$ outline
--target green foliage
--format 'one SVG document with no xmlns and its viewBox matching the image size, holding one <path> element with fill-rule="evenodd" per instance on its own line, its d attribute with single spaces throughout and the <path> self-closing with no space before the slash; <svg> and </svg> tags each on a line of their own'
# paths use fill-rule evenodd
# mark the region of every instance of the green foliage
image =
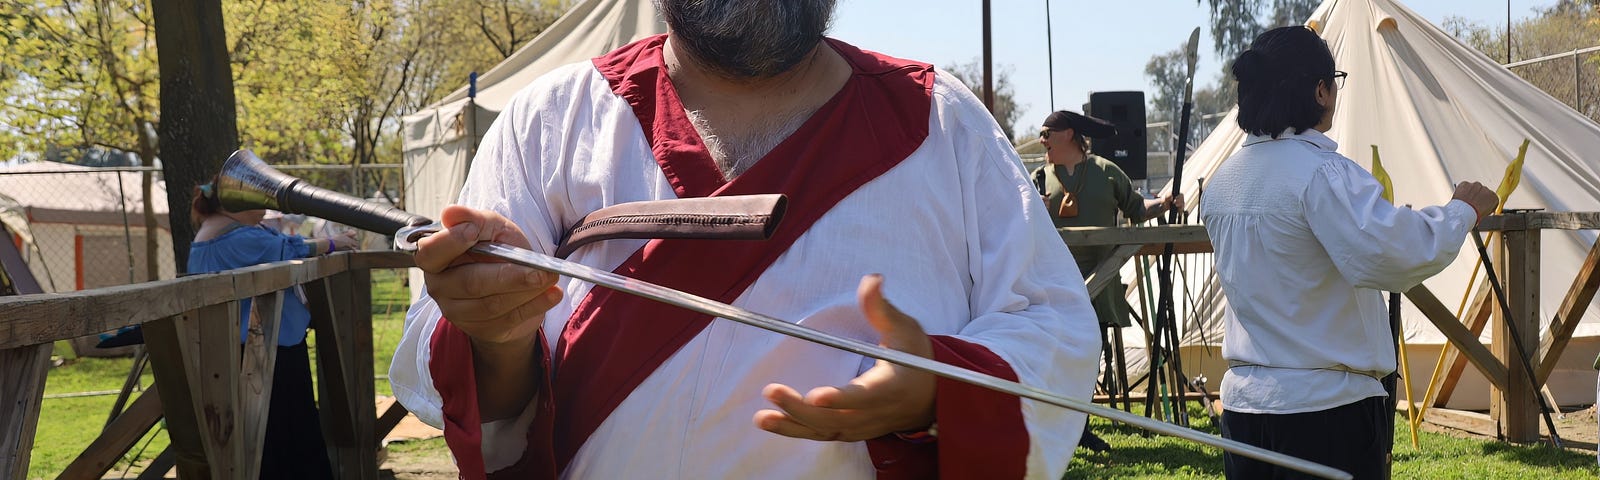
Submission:
<svg viewBox="0 0 1600 480">
<path fill-rule="evenodd" d="M 336 1 L 328 0 L 226 0 L 222 3 L 234 80 L 241 142 L 270 162 L 280 164 L 399 163 L 401 146 L 395 140 L 400 115 L 419 110 L 466 83 L 468 72 L 486 71 L 544 30 L 569 5 L 561 0 L 477 0 L 465 4 L 448 0 Z M 0 136 L 0 160 L 54 146 L 103 146 L 125 151 L 159 153 L 154 136 L 159 122 L 159 83 L 151 8 L 146 0 L 17 0 L 0 3 Z"/>
<path fill-rule="evenodd" d="M 7 47 L 0 50 L 0 123 L 11 127 L 0 131 L 0 144 L 10 144 L 13 150 L 43 151 L 45 145 L 103 146 L 134 152 L 154 145 L 159 89 L 151 16 L 147 3 L 135 0 L 102 0 L 91 2 L 60 0 L 36 0 L 0 3 L 0 19 L 5 25 Z"/>
<path fill-rule="evenodd" d="M 1009 67 L 1000 67 L 992 71 L 992 80 L 995 92 L 994 97 L 993 116 L 1008 139 L 1017 139 L 1017 132 L 1014 127 L 1022 112 L 1014 98 L 1014 89 L 1011 82 Z M 977 59 L 965 63 L 942 67 L 963 83 L 981 100 L 983 96 L 983 73 L 981 60 Z M 1037 135 L 1037 132 L 1021 132 L 1025 135 Z M 1041 122 L 1045 119 L 1041 118 L 1036 120 Z"/>
<path fill-rule="evenodd" d="M 1197 134 L 1205 129 L 1198 117 L 1205 114 L 1224 113 L 1236 103 L 1236 85 L 1230 73 L 1233 58 L 1246 49 L 1256 36 L 1272 28 L 1305 23 L 1321 0 L 1208 0 L 1211 7 L 1209 35 L 1212 39 L 1214 53 L 1222 60 L 1220 71 L 1210 74 L 1196 72 L 1191 138 L 1198 140 Z M 1157 88 L 1147 96 L 1149 122 L 1177 121 L 1180 115 L 1186 78 L 1183 45 L 1179 45 L 1176 49 L 1154 56 L 1147 62 L 1145 74 Z M 1168 138 L 1151 135 L 1151 148 L 1166 151 L 1171 149 Z M 1199 79 L 1214 75 L 1215 80 L 1207 84 Z"/>
<path fill-rule="evenodd" d="M 1511 56 L 1507 55 L 1505 24 L 1476 24 L 1459 17 L 1449 17 L 1442 24 L 1443 29 L 1498 63 L 1542 57 L 1600 45 L 1600 7 L 1593 1 L 1562 0 L 1540 11 L 1536 16 L 1512 24 L 1510 39 Z M 1594 120 L 1600 121 L 1600 54 L 1579 55 L 1576 63 L 1571 57 L 1511 68 L 1514 73 Z"/>
<path fill-rule="evenodd" d="M 1303 24 L 1322 2 L 1317 0 L 1209 0 L 1211 8 L 1210 23 L 1215 53 L 1221 58 L 1230 60 L 1246 49 L 1256 36 L 1270 29 L 1285 26 Z"/>
</svg>

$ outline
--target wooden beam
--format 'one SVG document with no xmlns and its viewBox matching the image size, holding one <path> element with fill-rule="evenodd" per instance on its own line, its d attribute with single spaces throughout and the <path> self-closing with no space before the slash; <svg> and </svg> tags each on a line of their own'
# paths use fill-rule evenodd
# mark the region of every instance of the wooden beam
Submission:
<svg viewBox="0 0 1600 480">
<path fill-rule="evenodd" d="M 379 464 L 377 455 L 381 441 L 376 436 L 376 423 L 378 416 L 375 403 L 375 393 L 373 353 L 371 276 L 369 270 L 351 270 L 347 275 L 350 328 L 346 346 L 352 354 L 353 362 L 347 377 L 352 395 L 354 442 L 348 446 L 349 456 L 342 451 L 340 471 L 350 476 L 341 478 L 358 478 L 369 479 L 377 477 Z"/>
<path fill-rule="evenodd" d="M 178 315 L 207 306 L 279 290 L 349 270 L 351 262 L 390 265 L 404 262 L 392 252 L 349 252 L 325 257 L 285 261 L 210 274 L 193 275 L 175 279 L 55 294 L 40 294 L 0 297 L 0 350 L 46 343 L 89 335 Z M 252 280 L 247 282 L 240 278 L 246 276 Z"/>
<path fill-rule="evenodd" d="M 242 449 L 241 478 L 251 479 L 259 477 L 261 467 L 266 429 L 272 394 L 272 389 L 280 328 L 279 323 L 284 299 L 282 289 L 253 298 L 250 317 L 240 381 L 243 392 L 240 414 L 243 418 Z"/>
<path fill-rule="evenodd" d="M 354 270 L 386 269 L 395 268 L 407 268 L 416 266 L 413 257 L 409 252 L 393 251 L 362 251 L 364 252 L 338 253 L 334 256 L 345 255 L 351 255 L 349 269 Z"/>
<path fill-rule="evenodd" d="M 1600 229 L 1600 212 L 1556 212 L 1534 211 L 1502 215 L 1491 215 L 1480 221 L 1476 229 L 1482 231 L 1502 230 L 1506 231 L 1527 229 L 1532 230 L 1554 229 L 1567 230 L 1591 230 Z"/>
<path fill-rule="evenodd" d="M 369 271 L 354 270 L 321 280 L 321 288 L 308 288 L 308 297 L 317 306 L 313 308 L 313 325 L 317 328 L 316 341 L 319 382 L 319 402 L 330 455 L 338 478 L 375 478 L 377 465 L 375 431 L 376 409 L 374 404 L 370 305 L 371 297 Z"/>
<path fill-rule="evenodd" d="M 144 470 L 135 478 L 138 480 L 155 480 L 164 479 L 167 472 L 173 469 L 175 465 L 175 452 L 170 446 L 158 454 L 146 465 Z"/>
<path fill-rule="evenodd" d="M 196 275 L 176 279 L 56 294 L 0 297 L 0 350 L 45 343 L 99 333 L 180 314 L 206 306 L 263 294 L 348 270 L 351 254 L 328 257 L 287 261 L 212 274 Z M 241 281 L 248 275 L 252 282 Z"/>
<path fill-rule="evenodd" d="M 1504 233 L 1507 256 L 1504 268 L 1496 270 L 1503 273 L 1505 291 L 1511 312 L 1502 314 L 1498 327 L 1492 331 L 1492 350 L 1507 368 L 1507 380 L 1499 389 L 1491 391 L 1491 416 L 1499 423 L 1504 439 L 1514 442 L 1536 442 L 1540 438 L 1538 421 L 1540 412 L 1537 389 L 1528 376 L 1522 352 L 1535 353 L 1538 346 L 1539 300 L 1539 271 L 1541 230 L 1511 230 Z M 1521 346 L 1519 351 L 1510 332 L 1515 327 L 1520 334 Z"/>
<path fill-rule="evenodd" d="M 0 478 L 28 478 L 28 468 L 50 361 L 51 343 L 0 350 L 0 430 L 0 468 Z"/>
<path fill-rule="evenodd" d="M 1439 329 L 1456 348 L 1465 353 L 1469 360 L 1495 385 L 1503 388 L 1507 378 L 1506 367 L 1495 358 L 1493 354 L 1479 342 L 1477 336 L 1470 333 L 1434 295 L 1425 285 L 1419 285 L 1405 292 L 1406 297 Z"/>
<path fill-rule="evenodd" d="M 1538 353 L 1535 358 L 1539 359 L 1535 372 L 1536 382 L 1542 385 L 1547 381 L 1569 341 L 1600 286 L 1600 242 L 1596 242 L 1589 251 L 1578 273 L 1551 323 L 1549 330 L 1540 341 Z"/>
<path fill-rule="evenodd" d="M 201 439 L 199 410 L 192 387 L 198 383 L 194 358 L 198 355 L 198 312 L 190 312 L 169 318 L 145 323 L 142 328 L 147 345 L 156 386 L 162 393 L 160 399 L 170 442 L 169 448 L 180 477 L 185 479 L 212 478 Z"/>
<path fill-rule="evenodd" d="M 213 478 L 242 478 L 243 449 L 242 430 L 242 418 L 239 414 L 240 398 L 240 332 L 239 303 L 235 301 L 203 308 L 199 311 L 197 371 L 199 375 L 199 382 L 192 390 L 199 408 L 196 415 L 201 421 L 201 440 Z"/>
<path fill-rule="evenodd" d="M 70 464 L 63 471 L 57 478 L 68 480 L 90 480 L 102 478 L 162 417 L 159 391 L 157 387 L 151 387 L 136 399 L 122 414 L 117 416 L 97 438 Z"/>
<path fill-rule="evenodd" d="M 1184 243 L 1204 242 L 1210 243 L 1204 225 L 1167 225 L 1157 226 L 1118 228 L 1096 227 L 1067 227 L 1058 229 L 1058 233 L 1065 243 L 1070 246 Z"/>
<path fill-rule="evenodd" d="M 1494 301 L 1486 277 L 1481 279 L 1471 304 L 1467 312 L 1466 325 L 1471 338 L 1479 338 L 1487 325 L 1494 309 Z M 1445 347 L 1447 351 L 1445 363 L 1449 366 L 1443 381 L 1439 385 L 1435 398 L 1434 407 L 1444 407 L 1451 397 L 1458 382 L 1468 363 L 1468 357 L 1461 354 L 1459 349 L 1449 348 L 1448 343 Z"/>
<path fill-rule="evenodd" d="M 1423 420 L 1443 427 L 1463 429 L 1483 436 L 1492 436 L 1496 434 L 1495 424 L 1489 415 L 1475 412 L 1435 407 L 1428 410 L 1428 415 Z M 1397 411 L 1404 411 L 1404 405 L 1397 405 Z M 1444 421 L 1434 420 L 1429 422 L 1429 418 L 1444 418 Z"/>
<path fill-rule="evenodd" d="M 1093 297 L 1097 295 L 1108 286 L 1122 267 L 1135 253 L 1141 249 L 1141 245 L 1119 245 L 1107 256 L 1085 280 L 1089 296 Z"/>
<path fill-rule="evenodd" d="M 332 279 L 323 279 L 306 284 L 304 289 L 311 318 L 310 326 L 315 332 L 316 366 L 319 413 L 330 449 L 335 441 L 350 442 L 354 435 L 350 422 L 353 412 L 351 395 L 344 381 L 349 363 L 339 348 L 339 341 L 344 335 L 343 319 L 346 312 L 342 301 L 348 294 L 342 282 L 337 282 Z"/>
<path fill-rule="evenodd" d="M 408 415 L 409 411 L 398 401 L 394 401 L 390 405 L 379 417 L 375 423 L 375 432 L 374 439 L 381 446 L 382 440 Z"/>
<path fill-rule="evenodd" d="M 1194 242 L 1174 243 L 1173 254 L 1186 254 L 1211 253 L 1214 251 L 1209 241 L 1202 242 Z M 1142 256 L 1148 256 L 1163 255 L 1165 248 L 1165 244 L 1147 244 L 1142 246 L 1135 255 Z"/>
<path fill-rule="evenodd" d="M 52 342 L 16 345 L 8 348 L 0 346 L 0 478 L 27 478 L 29 463 L 50 362 Z M 0 223 L 0 274 L 9 280 L 10 288 L 0 292 L 0 296 L 39 294 L 42 290 L 13 244 L 8 230 Z"/>
</svg>

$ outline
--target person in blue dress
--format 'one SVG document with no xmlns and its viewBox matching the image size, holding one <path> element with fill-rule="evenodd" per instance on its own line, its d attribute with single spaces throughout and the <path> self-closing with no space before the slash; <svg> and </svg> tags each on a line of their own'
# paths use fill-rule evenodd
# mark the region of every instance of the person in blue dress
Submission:
<svg viewBox="0 0 1600 480">
<path fill-rule="evenodd" d="M 302 292 L 290 288 L 285 293 L 278 325 L 279 332 L 260 479 L 331 479 L 333 474 L 322 433 L 313 390 L 307 347 L 305 340 L 311 317 Z M 260 226 L 266 210 L 253 210 L 235 213 L 223 210 L 217 200 L 213 182 L 196 188 L 191 210 L 191 222 L 199 227 L 191 245 L 187 273 L 210 273 L 267 263 L 316 256 L 353 248 L 357 243 L 348 238 L 308 239 L 295 235 L 288 235 Z M 250 300 L 240 301 L 241 345 L 248 333 Z"/>
</svg>

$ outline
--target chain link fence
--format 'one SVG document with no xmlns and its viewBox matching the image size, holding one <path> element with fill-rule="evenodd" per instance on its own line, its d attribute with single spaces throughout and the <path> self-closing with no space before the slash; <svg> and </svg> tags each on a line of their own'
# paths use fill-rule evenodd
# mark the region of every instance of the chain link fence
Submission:
<svg viewBox="0 0 1600 480">
<path fill-rule="evenodd" d="M 1600 81 L 1600 45 L 1506 64 L 1507 68 L 1520 77 L 1592 120 L 1600 122 Z"/>
<path fill-rule="evenodd" d="M 47 292 L 63 292 L 174 278 L 177 272 L 174 264 L 166 191 L 157 168 L 144 167 L 95 168 L 52 162 L 35 162 L 0 168 L 0 219 L 9 234 L 7 239 L 22 253 L 35 278 Z M 401 166 L 396 164 L 359 166 L 279 166 L 280 170 L 326 188 L 386 203 L 401 205 Z M 286 216 L 279 220 L 284 230 L 310 237 L 325 236 L 341 227 L 296 216 Z M 369 248 L 385 248 L 385 241 L 378 235 L 367 235 L 362 246 Z M 150 215 L 146 215 L 147 177 Z"/>
<path fill-rule="evenodd" d="M 1148 178 L 1142 181 L 1141 189 L 1147 193 L 1153 193 L 1164 187 L 1170 180 L 1173 174 L 1174 148 L 1178 141 L 1177 135 L 1178 127 L 1174 122 L 1157 122 L 1146 125 L 1147 151 L 1148 164 L 1147 169 Z M 1191 133 L 1187 143 L 1188 152 L 1192 152 L 1220 123 L 1228 112 L 1212 113 L 1195 112 L 1191 118 Z"/>
</svg>

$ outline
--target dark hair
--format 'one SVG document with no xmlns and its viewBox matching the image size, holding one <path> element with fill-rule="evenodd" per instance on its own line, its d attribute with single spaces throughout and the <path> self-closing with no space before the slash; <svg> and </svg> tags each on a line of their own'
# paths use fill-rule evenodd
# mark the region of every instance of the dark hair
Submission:
<svg viewBox="0 0 1600 480">
<path fill-rule="evenodd" d="M 193 188 L 191 206 L 191 223 L 195 229 L 208 217 L 216 214 L 222 211 L 220 204 L 215 192 L 215 176 L 211 181 Z"/>
<path fill-rule="evenodd" d="M 1316 91 L 1324 81 L 1331 81 L 1335 66 L 1333 57 L 1326 43 L 1311 29 L 1302 25 L 1272 29 L 1256 37 L 1250 48 L 1239 55 L 1232 65 L 1232 72 L 1238 83 L 1238 125 L 1248 133 L 1276 137 L 1290 127 L 1298 134 L 1319 124 L 1327 108 L 1316 102 Z"/>
<path fill-rule="evenodd" d="M 1084 153 L 1088 153 L 1090 149 L 1090 145 L 1084 135 L 1076 129 L 1070 129 L 1074 132 L 1071 138 L 1079 147 Z M 1048 127 L 1042 127 L 1040 134 L 1040 138 L 1047 138 L 1054 132 L 1061 131 L 1065 130 L 1053 130 Z"/>
</svg>

